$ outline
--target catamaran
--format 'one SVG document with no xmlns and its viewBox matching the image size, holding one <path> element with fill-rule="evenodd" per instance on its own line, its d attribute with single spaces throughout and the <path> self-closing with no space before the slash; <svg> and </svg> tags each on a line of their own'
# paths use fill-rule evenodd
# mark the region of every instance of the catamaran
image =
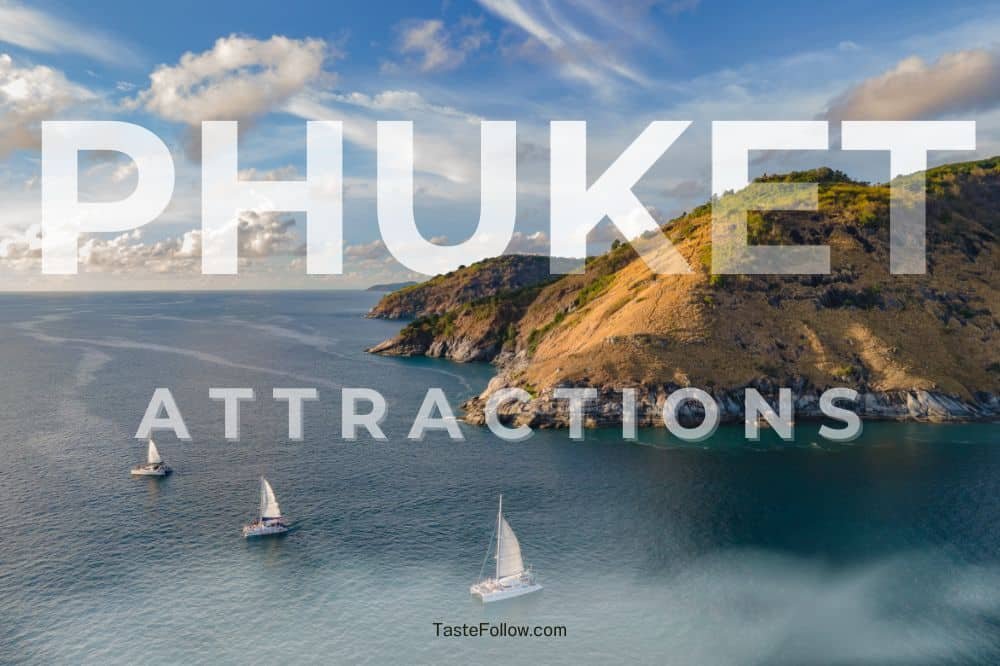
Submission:
<svg viewBox="0 0 1000 666">
<path fill-rule="evenodd" d="M 289 528 L 284 521 L 277 499 L 271 486 L 265 478 L 260 477 L 260 501 L 257 519 L 243 528 L 243 536 L 247 538 L 261 536 L 275 535 L 287 532 Z"/>
<path fill-rule="evenodd" d="M 478 597 L 485 603 L 520 596 L 541 590 L 542 586 L 536 583 L 533 572 L 525 567 L 522 559 L 520 546 L 517 537 L 502 514 L 502 495 L 500 495 L 496 532 L 496 548 L 495 552 L 496 568 L 494 577 L 483 579 L 480 572 L 480 581 L 470 587 L 470 593 Z M 484 559 L 483 568 L 487 564 Z"/>
<path fill-rule="evenodd" d="M 137 476 L 166 476 L 172 472 L 171 468 L 165 465 L 152 438 L 148 440 L 147 455 L 147 462 L 132 468 L 130 474 Z"/>
</svg>

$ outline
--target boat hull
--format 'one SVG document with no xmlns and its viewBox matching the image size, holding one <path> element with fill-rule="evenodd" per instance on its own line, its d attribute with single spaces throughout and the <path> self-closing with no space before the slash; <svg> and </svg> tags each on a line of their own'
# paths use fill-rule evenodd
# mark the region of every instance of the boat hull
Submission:
<svg viewBox="0 0 1000 666">
<path fill-rule="evenodd" d="M 263 537 L 279 535 L 288 532 L 289 528 L 284 525 L 263 525 L 253 526 L 249 525 L 244 527 L 242 533 L 244 538 L 250 539 L 251 538 Z"/>
<path fill-rule="evenodd" d="M 133 476 L 148 476 L 161 477 L 169 475 L 173 471 L 168 467 L 162 467 L 153 469 L 142 467 L 136 467 L 131 469 L 130 474 Z"/>
<path fill-rule="evenodd" d="M 543 589 L 541 585 L 533 582 L 528 583 L 520 582 L 508 585 L 498 585 L 493 581 L 488 581 L 476 584 L 470 587 L 470 592 L 473 596 L 477 597 L 484 603 L 489 603 L 522 596 L 539 591 Z"/>
</svg>

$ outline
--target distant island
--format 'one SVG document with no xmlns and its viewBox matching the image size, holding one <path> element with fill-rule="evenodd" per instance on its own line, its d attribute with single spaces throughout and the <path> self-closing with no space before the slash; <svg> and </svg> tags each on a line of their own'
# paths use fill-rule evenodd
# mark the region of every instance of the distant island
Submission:
<svg viewBox="0 0 1000 666">
<path fill-rule="evenodd" d="M 401 282 L 379 284 L 375 284 L 368 287 L 365 291 L 376 292 L 391 292 L 420 284 L 415 281 L 405 281 Z"/>
<path fill-rule="evenodd" d="M 659 425 L 664 396 L 680 387 L 693 386 L 708 390 L 722 407 L 724 421 L 742 420 L 742 389 L 754 386 L 775 405 L 779 386 L 793 389 L 797 417 L 818 417 L 818 396 L 829 387 L 847 386 L 861 393 L 856 409 L 864 418 L 938 421 L 1000 418 L 1000 267 L 996 244 L 1000 221 L 1000 157 L 927 170 L 927 274 L 894 276 L 889 273 L 889 185 L 861 183 L 829 168 L 761 177 L 768 182 L 819 182 L 819 211 L 748 213 L 750 244 L 827 245 L 832 249 L 830 275 L 711 275 L 711 206 L 707 203 L 663 225 L 663 230 L 694 271 L 683 275 L 654 275 L 628 244 L 618 243 L 606 254 L 588 259 L 585 274 L 549 275 L 546 257 L 502 255 L 384 296 L 369 317 L 416 318 L 394 337 L 367 350 L 383 355 L 424 356 L 494 363 L 499 371 L 485 391 L 465 403 L 467 421 L 482 423 L 485 400 L 501 387 L 522 387 L 535 398 L 530 404 L 508 403 L 501 411 L 508 420 L 537 427 L 566 426 L 566 404 L 551 397 L 556 386 L 597 387 L 599 398 L 587 411 L 588 426 L 620 424 L 621 388 L 638 387 L 639 425 Z"/>
</svg>

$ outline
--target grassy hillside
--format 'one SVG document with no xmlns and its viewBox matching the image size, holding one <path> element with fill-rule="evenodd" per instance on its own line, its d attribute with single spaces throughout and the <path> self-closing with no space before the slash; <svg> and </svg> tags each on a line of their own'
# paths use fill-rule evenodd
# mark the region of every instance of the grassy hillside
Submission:
<svg viewBox="0 0 1000 666">
<path fill-rule="evenodd" d="M 721 393 L 752 385 L 766 390 L 791 385 L 803 397 L 833 386 L 851 386 L 882 399 L 910 400 L 913 395 L 941 394 L 969 404 L 985 404 L 1000 394 L 1000 342 L 997 236 L 1000 217 L 1000 158 L 938 167 L 927 172 L 927 275 L 890 275 L 889 270 L 888 186 L 859 183 L 828 169 L 762 178 L 769 182 L 820 182 L 820 211 L 750 213 L 748 231 L 751 244 L 823 244 L 831 246 L 831 275 L 711 276 L 711 209 L 705 205 L 666 224 L 663 230 L 695 271 L 685 275 L 655 275 L 627 244 L 589 261 L 586 274 L 565 276 L 536 290 L 529 303 L 510 308 L 515 319 L 504 319 L 506 342 L 478 359 L 497 354 L 501 372 L 486 393 L 511 384 L 545 397 L 554 386 L 581 385 L 601 387 L 603 396 L 625 386 L 642 387 L 649 410 L 673 387 L 693 385 Z M 450 336 L 462 337 L 463 312 L 452 310 Z M 486 394 L 468 405 L 474 419 Z M 527 419 L 539 419 L 536 406 Z"/>
<path fill-rule="evenodd" d="M 669 380 L 703 386 L 744 384 L 761 377 L 785 382 L 803 376 L 818 386 L 850 379 L 883 390 L 930 386 L 965 395 L 977 390 L 997 391 L 999 378 L 996 311 L 998 304 L 996 237 L 1000 215 L 1000 159 L 938 168 L 928 173 L 928 275 L 895 277 L 888 272 L 888 187 L 836 181 L 821 187 L 820 212 L 750 214 L 751 244 L 830 244 L 833 273 L 827 276 L 712 276 L 708 272 L 711 239 L 710 210 L 704 207 L 667 225 L 667 234 L 696 271 L 693 275 L 654 276 L 626 245 L 594 261 L 586 275 L 569 277 L 544 290 L 522 319 L 517 343 L 533 360 L 524 370 L 524 379 L 538 386 L 570 381 L 643 383 Z"/>
</svg>

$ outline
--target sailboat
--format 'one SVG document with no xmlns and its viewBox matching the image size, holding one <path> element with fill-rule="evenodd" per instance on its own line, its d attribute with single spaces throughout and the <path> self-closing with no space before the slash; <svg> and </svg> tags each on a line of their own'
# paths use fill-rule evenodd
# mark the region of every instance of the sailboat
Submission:
<svg viewBox="0 0 1000 666">
<path fill-rule="evenodd" d="M 289 529 L 281 514 L 281 510 L 272 487 L 265 478 L 260 477 L 260 501 L 257 519 L 248 525 L 244 526 L 242 533 L 245 538 L 273 535 L 284 533 Z"/>
<path fill-rule="evenodd" d="M 485 603 L 520 596 L 541 590 L 542 586 L 536 583 L 533 572 L 525 567 L 522 559 L 520 546 L 517 537 L 503 515 L 501 494 L 499 504 L 496 532 L 496 549 L 494 555 L 496 563 L 495 576 L 488 578 L 482 579 L 470 587 L 470 594 L 478 597 Z"/>
<path fill-rule="evenodd" d="M 164 464 L 154 441 L 151 437 L 148 441 L 147 454 L 147 462 L 132 468 L 130 474 L 136 476 L 166 476 L 172 472 L 171 468 Z"/>
</svg>

